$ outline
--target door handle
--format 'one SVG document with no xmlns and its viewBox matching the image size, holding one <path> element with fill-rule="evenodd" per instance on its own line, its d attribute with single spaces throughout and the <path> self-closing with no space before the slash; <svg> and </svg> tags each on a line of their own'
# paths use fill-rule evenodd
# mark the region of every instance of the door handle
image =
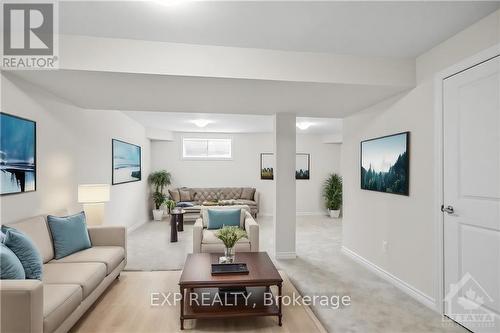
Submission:
<svg viewBox="0 0 500 333">
<path fill-rule="evenodd" d="M 454 209 L 452 205 L 451 207 L 450 205 L 446 207 L 443 204 L 441 207 L 441 211 L 446 213 L 448 214 L 452 214 L 454 213 Z"/>
</svg>

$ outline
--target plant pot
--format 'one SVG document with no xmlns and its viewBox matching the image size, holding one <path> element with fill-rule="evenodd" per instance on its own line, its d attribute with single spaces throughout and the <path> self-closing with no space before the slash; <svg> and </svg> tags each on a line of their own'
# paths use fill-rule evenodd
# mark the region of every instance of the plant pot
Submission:
<svg viewBox="0 0 500 333">
<path fill-rule="evenodd" d="M 339 218 L 340 214 L 340 210 L 329 210 L 329 214 L 330 218 L 337 218 L 335 219 Z"/>
<path fill-rule="evenodd" d="M 155 221 L 161 221 L 163 217 L 163 212 L 164 214 L 163 210 L 158 209 L 154 209 L 153 212 L 153 217 Z"/>
</svg>

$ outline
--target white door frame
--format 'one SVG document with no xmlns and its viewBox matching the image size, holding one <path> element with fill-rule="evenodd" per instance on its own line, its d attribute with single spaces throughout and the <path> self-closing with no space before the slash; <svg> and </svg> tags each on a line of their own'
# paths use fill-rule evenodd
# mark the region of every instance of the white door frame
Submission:
<svg viewBox="0 0 500 333">
<path fill-rule="evenodd" d="M 435 272 L 435 280 L 434 287 L 436 304 L 435 308 L 442 316 L 444 313 L 444 241 L 444 216 L 440 209 L 441 205 L 446 203 L 443 202 L 443 163 L 444 154 L 443 139 L 443 115 L 443 81 L 448 77 L 500 55 L 500 44 L 487 49 L 475 55 L 449 67 L 435 75 L 434 80 L 434 146 L 434 177 L 435 181 L 434 190 L 434 204 L 435 236 L 435 252 L 437 255 L 434 262 Z"/>
</svg>

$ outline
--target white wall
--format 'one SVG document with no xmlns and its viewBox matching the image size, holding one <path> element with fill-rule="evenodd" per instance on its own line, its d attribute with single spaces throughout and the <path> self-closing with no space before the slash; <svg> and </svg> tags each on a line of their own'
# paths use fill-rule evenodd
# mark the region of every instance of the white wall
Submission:
<svg viewBox="0 0 500 333">
<path fill-rule="evenodd" d="M 298 134 L 296 140 L 296 148 L 298 153 L 307 153 L 311 154 L 311 162 L 310 180 L 296 180 L 296 205 L 297 213 L 303 215 L 321 213 L 327 212 L 324 204 L 324 200 L 322 196 L 322 187 L 324 181 L 330 173 L 340 173 L 340 167 L 341 157 L 340 159 L 341 144 L 323 143 L 325 137 L 318 135 L 302 135 Z"/>
<path fill-rule="evenodd" d="M 417 58 L 416 65 L 416 74 L 417 82 L 421 82 L 427 79 L 432 79 L 435 73 L 461 61 L 461 60 L 499 43 L 500 39 L 500 10 L 496 11 L 454 36 L 445 41 Z"/>
<path fill-rule="evenodd" d="M 77 202 L 77 185 L 84 183 L 111 183 L 111 139 L 116 138 L 142 146 L 143 181 L 111 186 L 111 201 L 106 204 L 106 223 L 130 226 L 149 220 L 147 176 L 149 172 L 150 150 L 150 143 L 147 139 L 144 127 L 118 111 L 93 111 L 80 109 L 8 74 L 2 76 L 2 111 L 37 121 L 37 192 L 10 195 L 1 197 L 2 223 L 7 223 L 19 219 L 66 208 L 73 210 L 82 208 Z"/>
<path fill-rule="evenodd" d="M 432 101 L 428 98 L 432 91 L 429 87 L 418 87 L 407 95 L 387 101 L 364 112 L 344 120 L 344 141 L 342 147 L 342 173 L 344 177 L 343 238 L 343 245 L 401 279 L 409 283 L 429 296 L 433 296 L 433 222 L 433 149 L 433 116 Z M 410 130 L 410 197 L 360 190 L 360 141 Z M 383 240 L 388 242 L 387 252 L 383 252 Z"/>
<path fill-rule="evenodd" d="M 153 141 L 151 147 L 151 170 L 165 169 L 172 173 L 173 186 L 200 187 L 243 186 L 251 186 L 257 188 L 261 195 L 261 214 L 271 215 L 273 211 L 273 181 L 260 179 L 260 153 L 273 152 L 273 137 L 271 133 L 229 134 L 175 133 L 175 141 Z M 316 135 L 297 135 L 297 152 L 311 153 L 311 179 L 297 181 L 297 213 L 319 214 L 325 210 L 321 196 L 321 185 L 324 179 L 331 172 L 340 172 L 340 144 L 322 144 L 322 136 Z M 233 161 L 198 161 L 182 160 L 181 155 L 181 143 L 182 137 L 233 137 Z"/>
<path fill-rule="evenodd" d="M 432 302 L 436 294 L 435 278 L 436 274 L 435 259 L 438 255 L 435 246 L 435 226 L 434 213 L 438 208 L 434 201 L 435 194 L 434 165 L 434 75 L 439 71 L 500 42 L 500 11 L 498 11 L 421 56 L 417 60 L 417 75 L 419 82 L 416 87 L 407 93 L 381 103 L 353 116 L 344 119 L 341 167 L 344 178 L 344 229 L 343 245 L 413 287 Z M 410 130 L 410 193 L 409 197 L 360 190 L 359 170 L 360 166 L 359 146 L 360 140 L 401 132 Z M 383 251 L 382 241 L 388 241 L 387 253 Z"/>
</svg>

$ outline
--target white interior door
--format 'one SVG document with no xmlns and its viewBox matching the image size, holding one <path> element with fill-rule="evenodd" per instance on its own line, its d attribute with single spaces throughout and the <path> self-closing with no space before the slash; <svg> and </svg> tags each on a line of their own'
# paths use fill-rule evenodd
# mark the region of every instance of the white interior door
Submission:
<svg viewBox="0 0 500 333">
<path fill-rule="evenodd" d="M 460 324 L 474 332 L 500 332 L 500 83 L 500 57 L 496 57 L 444 80 L 443 103 L 444 113 L 444 248 L 445 314 Z"/>
</svg>

